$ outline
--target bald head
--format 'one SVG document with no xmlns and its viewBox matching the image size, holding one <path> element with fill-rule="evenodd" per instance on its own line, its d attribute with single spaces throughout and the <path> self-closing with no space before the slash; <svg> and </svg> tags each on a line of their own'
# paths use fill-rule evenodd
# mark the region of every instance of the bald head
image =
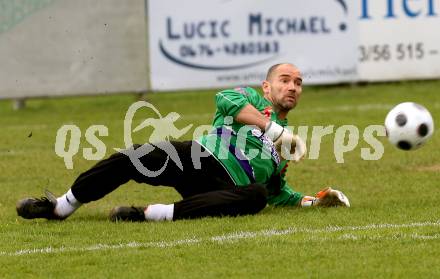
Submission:
<svg viewBox="0 0 440 279">
<path fill-rule="evenodd" d="M 268 81 L 272 81 L 277 72 L 278 69 L 281 68 L 292 68 L 298 72 L 299 72 L 298 68 L 294 65 L 290 63 L 279 63 L 273 65 L 269 68 L 266 76 L 266 80 Z"/>
<path fill-rule="evenodd" d="M 302 90 L 302 77 L 298 68 L 292 64 L 288 63 L 282 63 L 271 66 L 268 71 L 266 79 L 262 84 L 262 89 L 264 93 L 264 97 L 272 103 L 275 110 L 279 113 L 280 119 L 284 119 L 288 112 L 296 106 L 299 100 Z"/>
</svg>

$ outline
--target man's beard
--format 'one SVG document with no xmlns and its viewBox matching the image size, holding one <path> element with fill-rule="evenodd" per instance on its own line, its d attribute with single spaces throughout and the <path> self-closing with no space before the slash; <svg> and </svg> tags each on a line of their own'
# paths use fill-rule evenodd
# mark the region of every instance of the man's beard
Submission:
<svg viewBox="0 0 440 279">
<path fill-rule="evenodd" d="M 281 103 L 280 106 L 280 110 L 285 111 L 289 111 L 295 108 L 296 106 L 296 102 L 292 103 L 286 104 L 285 103 Z"/>
</svg>

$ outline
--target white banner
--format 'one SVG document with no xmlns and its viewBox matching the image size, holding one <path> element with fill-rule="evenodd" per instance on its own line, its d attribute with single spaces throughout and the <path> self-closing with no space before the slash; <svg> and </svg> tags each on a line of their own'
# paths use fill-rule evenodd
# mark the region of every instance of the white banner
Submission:
<svg viewBox="0 0 440 279">
<path fill-rule="evenodd" d="M 241 0 L 228 1 L 222 0 L 187 0 L 183 1 L 167 0 L 148 0 L 150 76 L 153 90 L 170 90 L 196 88 L 208 88 L 248 84 L 253 85 L 258 84 L 264 79 L 268 66 L 281 62 L 290 62 L 297 65 L 303 71 L 305 84 L 348 82 L 357 79 L 357 51 L 358 41 L 357 14 L 358 8 L 354 2 L 348 6 L 344 0 L 273 0 L 269 1 Z"/>
<path fill-rule="evenodd" d="M 147 90 L 147 52 L 145 12 L 145 0 L 122 1 L 118 0 L 11 0 L 0 2 L 0 98 L 13 98 L 80 94 L 102 94 L 114 92 L 139 92 Z"/>
<path fill-rule="evenodd" d="M 359 58 L 359 76 L 360 80 L 375 81 L 436 78 L 440 78 L 440 0 L 407 1 L 387 1 L 361 0 L 359 23 L 360 33 Z"/>
<path fill-rule="evenodd" d="M 213 88 L 260 84 L 269 66 L 281 62 L 293 62 L 303 71 L 305 84 L 324 84 L 345 82 L 440 78 L 440 0 L 355 0 L 259 0 L 129 0 L 17 0 L 0 2 L 0 98 L 12 98 L 121 92 L 143 92 L 151 89 L 159 91 L 199 88 Z M 149 26 L 147 31 L 145 15 Z"/>
</svg>

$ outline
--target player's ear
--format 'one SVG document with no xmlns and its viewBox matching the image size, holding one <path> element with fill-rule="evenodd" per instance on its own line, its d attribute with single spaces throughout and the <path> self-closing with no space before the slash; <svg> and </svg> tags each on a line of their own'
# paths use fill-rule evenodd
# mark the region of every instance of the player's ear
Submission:
<svg viewBox="0 0 440 279">
<path fill-rule="evenodd" d="M 266 80 L 262 82 L 262 89 L 264 93 L 264 95 L 266 95 L 270 93 L 270 83 Z"/>
</svg>

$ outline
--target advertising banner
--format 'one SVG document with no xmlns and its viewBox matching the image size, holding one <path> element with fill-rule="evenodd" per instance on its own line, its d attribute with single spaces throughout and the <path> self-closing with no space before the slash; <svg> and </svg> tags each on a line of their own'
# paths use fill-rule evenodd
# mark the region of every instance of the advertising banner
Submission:
<svg viewBox="0 0 440 279">
<path fill-rule="evenodd" d="M 335 83 L 357 80 L 357 54 L 358 39 L 357 14 L 358 8 L 355 3 L 347 6 L 346 1 L 339 0 L 280 0 L 272 1 L 236 0 L 232 1 L 218 0 L 187 0 L 183 1 L 165 0 L 148 0 L 147 4 L 149 33 L 149 55 L 151 84 L 153 90 L 172 90 L 196 88 L 212 88 L 237 85 L 257 85 L 264 79 L 268 66 L 282 62 L 289 62 L 295 64 L 303 71 L 305 84 Z"/>
<path fill-rule="evenodd" d="M 360 42 L 359 49 L 359 79 L 369 81 L 380 81 L 410 79 L 440 78 L 440 0 L 423 0 L 419 1 L 399 0 L 376 1 L 370 0 L 361 0 L 359 19 Z"/>
</svg>

